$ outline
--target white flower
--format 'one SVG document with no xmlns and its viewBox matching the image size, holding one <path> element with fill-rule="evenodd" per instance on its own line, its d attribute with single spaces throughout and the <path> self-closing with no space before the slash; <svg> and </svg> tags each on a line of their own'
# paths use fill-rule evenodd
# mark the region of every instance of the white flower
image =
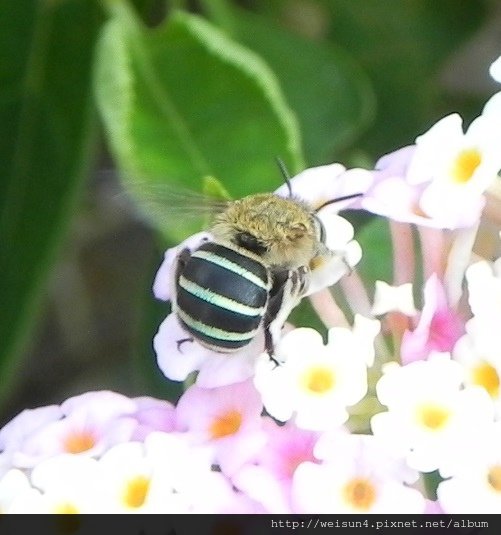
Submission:
<svg viewBox="0 0 501 535">
<path fill-rule="evenodd" d="M 466 272 L 466 277 L 468 284 L 469 302 L 472 312 L 475 316 L 480 315 L 491 316 L 494 314 L 501 312 L 501 277 L 498 277 L 495 271 L 497 264 L 491 264 L 486 261 L 479 261 L 469 266 Z"/>
<path fill-rule="evenodd" d="M 17 508 L 19 504 L 31 503 L 37 499 L 40 493 L 35 489 L 33 489 L 26 475 L 21 471 L 17 469 L 10 469 L 0 480 L 0 514 L 5 513 L 10 513 Z"/>
<path fill-rule="evenodd" d="M 374 435 L 386 441 L 389 447 L 401 452 L 406 456 L 409 466 L 419 471 L 428 472 L 439 469 L 445 477 L 457 461 L 453 455 L 459 444 L 469 433 L 474 433 L 491 422 L 493 415 L 492 403 L 484 389 L 471 386 L 463 388 L 464 372 L 460 364 L 451 360 L 447 354 L 434 354 L 426 361 L 417 361 L 401 367 L 395 366 L 388 368 L 377 384 L 377 394 L 380 402 L 388 407 L 388 411 L 377 414 L 371 419 L 371 425 Z"/>
<path fill-rule="evenodd" d="M 276 356 L 283 363 L 276 367 L 265 353 L 261 356 L 256 367 L 255 383 L 262 396 L 265 408 L 272 416 L 281 421 L 286 421 L 294 415 L 297 426 L 306 429 L 327 429 L 343 424 L 348 418 L 346 407 L 356 404 L 367 393 L 367 376 L 366 365 L 368 346 L 367 342 L 361 343 L 351 330 L 342 328 L 330 329 L 327 346 L 324 344 L 319 333 L 312 329 L 300 328 L 287 333 L 277 347 Z"/>
<path fill-rule="evenodd" d="M 501 415 L 501 393 L 500 389 L 501 367 L 501 348 L 498 344 L 496 348 L 491 347 L 487 347 L 470 334 L 467 334 L 458 340 L 453 350 L 453 356 L 455 360 L 463 365 L 465 370 L 465 384 L 474 385 L 484 388 L 491 398 L 495 406 L 497 415 Z"/>
<path fill-rule="evenodd" d="M 372 175 L 369 171 L 362 169 L 351 169 L 347 171 L 345 167 L 337 163 L 305 169 L 289 181 L 294 196 L 305 201 L 314 208 L 318 209 L 317 215 L 326 229 L 326 247 L 334 253 L 332 257 L 317 257 L 310 263 L 311 273 L 311 279 L 307 289 L 306 295 L 310 295 L 334 284 L 360 261 L 363 253 L 359 244 L 354 238 L 354 230 L 352 225 L 345 219 L 336 214 L 341 210 L 348 207 L 358 207 L 360 203 L 360 196 L 343 201 L 329 204 L 324 208 L 319 209 L 327 202 L 347 196 L 361 194 L 366 191 L 372 182 Z M 290 193 L 287 185 L 284 184 L 274 192 L 284 197 L 289 197 Z"/>
<path fill-rule="evenodd" d="M 133 442 L 118 445 L 107 451 L 99 461 L 99 466 L 103 473 L 106 496 L 105 511 L 115 513 L 175 513 L 179 514 L 196 513 L 218 513 L 234 499 L 234 493 L 227 480 L 220 473 L 211 471 L 210 454 L 206 449 L 191 447 L 186 436 L 172 433 L 153 432 L 146 437 L 144 444 Z"/>
<path fill-rule="evenodd" d="M 197 248 L 205 242 L 213 239 L 209 233 L 205 232 L 200 232 L 191 236 L 176 247 L 170 248 L 165 252 L 163 261 L 155 277 L 153 288 L 153 292 L 156 298 L 165 301 L 170 301 L 175 294 L 174 285 L 174 277 L 175 271 L 173 267 L 177 257 L 181 251 L 187 248 L 191 251 Z"/>
<path fill-rule="evenodd" d="M 191 438 L 187 434 L 154 432 L 147 437 L 145 443 L 145 455 L 157 469 L 159 476 L 170 484 L 173 492 L 181 498 L 189 513 L 221 513 L 235 501 L 236 497 L 227 479 L 219 472 L 213 471 L 211 466 L 213 453 L 210 447 L 196 446 L 191 445 Z"/>
<path fill-rule="evenodd" d="M 420 207 L 428 217 L 440 219 L 445 212 L 444 199 L 447 199 L 447 210 L 469 210 L 481 201 L 481 195 L 495 178 L 501 165 L 501 153 L 498 149 L 497 141 L 499 137 L 500 129 L 499 125 L 479 117 L 472 122 L 465 134 L 462 129 L 462 119 L 457 113 L 444 118 L 433 126 L 429 131 L 416 139 L 416 150 L 408 171 L 409 181 L 419 184 L 431 177 L 420 198 Z"/>
<path fill-rule="evenodd" d="M 375 284 L 375 292 L 374 303 L 371 312 L 375 315 L 382 315 L 388 312 L 397 311 L 409 316 L 414 316 L 417 312 L 414 305 L 413 292 L 412 283 L 408 283 L 397 286 L 392 286 L 383 281 L 378 280 Z"/>
<path fill-rule="evenodd" d="M 501 91 L 494 94 L 487 102 L 484 107 L 482 114 L 485 118 L 486 117 L 490 119 L 488 120 L 499 121 L 501 117 Z M 501 83 L 501 56 L 492 63 L 489 69 L 489 72 L 491 76 L 496 82 Z"/>
<path fill-rule="evenodd" d="M 409 471 L 401 459 L 392 458 L 388 451 L 373 436 L 365 435 L 340 434 L 322 437 L 315 447 L 315 454 L 325 461 L 321 464 L 307 462 L 300 465 L 294 474 L 293 495 L 296 512 L 316 514 L 359 514 L 418 513 L 424 512 L 425 501 L 420 492 L 405 485 L 409 477 Z"/>
<path fill-rule="evenodd" d="M 452 478 L 440 483 L 437 492 L 440 503 L 445 513 L 456 514 L 480 514 L 499 513 L 501 509 L 501 422 L 495 422 L 481 433 L 470 434 L 466 443 L 462 449 L 463 455 L 461 461 L 452 475 Z"/>
<path fill-rule="evenodd" d="M 332 212 L 318 215 L 326 229 L 326 246 L 333 253 L 331 257 L 317 257 L 313 259 L 309 266 L 311 270 L 309 283 L 304 296 L 310 295 L 316 292 L 333 285 L 352 269 L 356 266 L 362 257 L 362 250 L 358 242 L 353 239 L 354 235 L 354 230 L 352 225 L 345 219 Z"/>
<path fill-rule="evenodd" d="M 305 201 L 317 209 L 327 202 L 346 196 L 365 193 L 373 181 L 372 174 L 367 170 L 356 168 L 347 170 L 340 162 L 306 169 L 295 176 L 290 181 L 293 195 Z M 356 197 L 349 200 L 329 204 L 329 210 L 337 212 L 349 206 L 359 206 L 360 198 Z M 287 184 L 284 184 L 274 192 L 287 198 L 290 194 Z"/>
<path fill-rule="evenodd" d="M 42 513 L 63 514 L 78 514 L 103 513 L 107 512 L 104 507 L 103 480 L 97 460 L 91 458 L 68 454 L 63 454 L 41 462 L 32 470 L 30 478 L 33 486 L 40 490 L 40 496 L 37 505 Z"/>
<path fill-rule="evenodd" d="M 501 83 L 501 56 L 500 56 L 490 65 L 489 72 L 491 77 L 496 81 L 500 83 Z"/>
<path fill-rule="evenodd" d="M 164 472 L 160 470 L 145 454 L 143 444 L 136 442 L 129 442 L 114 447 L 107 451 L 99 461 L 100 467 L 103 472 L 106 489 L 106 510 L 110 513 L 148 513 L 161 512 L 166 513 L 181 512 L 188 513 L 188 505 L 179 494 L 174 493 L 172 479 Z M 166 455 L 170 454 L 169 450 L 165 450 Z"/>
</svg>

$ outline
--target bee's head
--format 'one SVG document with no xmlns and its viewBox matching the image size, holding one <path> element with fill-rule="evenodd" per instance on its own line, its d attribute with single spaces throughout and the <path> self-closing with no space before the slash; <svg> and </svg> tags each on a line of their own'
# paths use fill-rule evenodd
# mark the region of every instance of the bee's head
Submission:
<svg viewBox="0 0 501 535">
<path fill-rule="evenodd" d="M 221 214 L 217 218 L 211 231 L 216 239 L 229 242 L 250 252 L 262 258 L 267 265 L 279 267 L 285 269 L 294 269 L 303 265 L 308 265 L 310 261 L 318 252 L 325 237 L 325 232 L 319 219 L 306 204 L 295 199 L 286 199 L 273 194 L 259 194 L 249 196 L 234 202 Z"/>
</svg>

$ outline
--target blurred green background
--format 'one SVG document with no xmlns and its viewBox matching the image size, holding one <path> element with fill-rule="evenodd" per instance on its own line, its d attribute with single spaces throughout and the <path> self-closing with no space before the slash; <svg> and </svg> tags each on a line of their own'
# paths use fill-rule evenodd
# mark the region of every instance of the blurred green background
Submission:
<svg viewBox="0 0 501 535">
<path fill-rule="evenodd" d="M 207 176 L 215 177 L 232 197 L 275 189 L 282 181 L 273 159 L 280 156 L 293 174 L 310 166 L 339 161 L 348 166 L 371 166 L 380 155 L 409 143 L 443 115 L 458 110 L 468 121 L 480 113 L 484 100 L 497 90 L 488 76 L 488 66 L 501 52 L 501 4 L 495 0 L 243 0 L 167 1 L 148 0 L 18 0 L 0 5 L 0 424 L 24 408 L 61 401 L 67 396 L 94 389 L 113 389 L 131 395 L 152 395 L 175 399 L 180 386 L 169 384 L 157 370 L 150 340 L 169 309 L 152 297 L 151 284 L 166 247 L 195 229 L 176 213 L 149 211 L 149 193 L 164 184 L 203 191 Z M 361 272 L 370 281 L 388 274 L 389 243 L 382 222 L 354 217 L 365 253 Z M 300 324 L 315 322 L 306 303 L 295 315 Z"/>
</svg>

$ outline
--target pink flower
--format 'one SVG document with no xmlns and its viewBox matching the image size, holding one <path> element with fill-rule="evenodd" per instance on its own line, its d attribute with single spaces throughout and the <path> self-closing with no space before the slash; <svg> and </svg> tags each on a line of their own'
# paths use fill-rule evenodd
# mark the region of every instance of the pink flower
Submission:
<svg viewBox="0 0 501 535">
<path fill-rule="evenodd" d="M 321 434 L 297 428 L 293 422 L 289 421 L 284 426 L 278 426 L 272 419 L 266 419 L 263 424 L 268 439 L 266 445 L 258 453 L 253 462 L 243 466 L 233 478 L 233 483 L 250 497 L 264 506 L 267 512 L 282 513 L 291 513 L 291 487 L 294 473 L 300 464 L 307 461 L 316 462 L 313 452 L 315 444 Z"/>
<path fill-rule="evenodd" d="M 444 288 L 437 276 L 433 274 L 425 284 L 424 293 L 424 304 L 417 327 L 413 331 L 406 330 L 403 336 L 401 348 L 401 355 L 402 365 L 418 360 L 426 359 L 432 351 L 445 352 L 450 352 L 459 338 L 465 333 L 464 324 L 458 314 L 453 310 L 449 308 Z"/>
<path fill-rule="evenodd" d="M 31 418 L 37 419 L 36 411 L 23 415 L 24 425 L 33 431 L 25 435 L 23 442 L 19 444 L 12 456 L 12 465 L 18 467 L 31 467 L 44 459 L 49 458 L 61 453 L 69 453 L 96 456 L 101 454 L 115 444 L 128 441 L 137 425 L 136 421 L 132 416 L 136 410 L 136 404 L 130 399 L 120 394 L 108 391 L 90 392 L 70 398 L 63 403 L 60 408 L 62 417 L 57 420 L 48 421 L 43 425 L 37 425 L 31 422 Z"/>
<path fill-rule="evenodd" d="M 438 500 L 434 501 L 427 499 L 425 501 L 425 509 L 424 514 L 444 514 L 444 512 Z"/>
<path fill-rule="evenodd" d="M 63 415 L 60 407 L 56 405 L 51 405 L 34 409 L 26 409 L 17 415 L 0 429 L 0 477 L 14 465 L 12 463 L 13 457 L 17 455 L 18 450 L 22 449 L 26 440 L 53 422 L 57 422 Z"/>
<path fill-rule="evenodd" d="M 169 402 L 146 396 L 133 399 L 137 407 L 134 417 L 138 424 L 130 440 L 143 441 L 150 432 L 155 431 L 171 432 L 175 430 L 175 407 Z"/>
<path fill-rule="evenodd" d="M 196 385 L 191 386 L 183 395 L 178 402 L 176 414 L 177 426 L 178 430 L 188 432 L 194 444 L 205 444 L 213 450 L 214 462 L 218 464 L 224 473 L 230 475 L 258 452 L 266 441 L 266 436 L 262 429 L 261 414 L 263 407 L 260 397 L 250 380 L 243 382 L 212 389 L 201 388 Z"/>
<path fill-rule="evenodd" d="M 41 407 L 34 409 L 26 409 L 17 415 L 0 429 L 0 450 L 5 453 L 8 453 L 16 450 L 22 446 L 24 442 L 29 436 L 50 423 L 58 420 L 62 418 L 63 414 L 60 407 L 56 405 Z"/>
</svg>

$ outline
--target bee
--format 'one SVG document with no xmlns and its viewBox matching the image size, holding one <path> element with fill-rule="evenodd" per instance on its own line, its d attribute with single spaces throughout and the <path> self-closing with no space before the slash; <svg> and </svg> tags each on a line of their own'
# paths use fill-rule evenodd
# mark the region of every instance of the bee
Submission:
<svg viewBox="0 0 501 535">
<path fill-rule="evenodd" d="M 293 197 L 288 175 L 284 174 L 289 190 L 289 198 L 270 193 L 255 194 L 228 203 L 226 209 L 217 215 L 209 231 L 214 239 L 203 244 L 193 251 L 185 249 L 178 255 L 175 268 L 175 290 L 172 309 L 183 327 L 192 338 L 180 340 L 178 344 L 193 339 L 208 349 L 221 353 L 237 352 L 251 342 L 262 327 L 264 334 L 265 350 L 273 361 L 278 364 L 274 357 L 274 346 L 289 313 L 300 301 L 308 287 L 311 262 L 318 257 L 327 257 L 333 254 L 325 244 L 326 231 L 316 212 L 326 205 L 361 195 L 355 194 L 329 201 L 316 210 L 300 199 Z"/>
</svg>

